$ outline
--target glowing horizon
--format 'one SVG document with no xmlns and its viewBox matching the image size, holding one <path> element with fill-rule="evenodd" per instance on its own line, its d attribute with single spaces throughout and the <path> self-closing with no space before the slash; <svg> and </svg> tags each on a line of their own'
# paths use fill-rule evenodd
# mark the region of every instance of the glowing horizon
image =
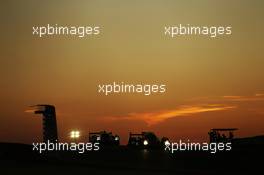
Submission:
<svg viewBox="0 0 264 175">
<path fill-rule="evenodd" d="M 217 127 L 239 127 L 238 136 L 244 137 L 264 134 L 264 90 L 263 27 L 263 11 L 264 1 L 257 0 L 247 1 L 230 1 L 226 0 L 215 2 L 208 0 L 190 1 L 137 0 L 132 2 L 128 0 L 98 1 L 50 1 L 40 2 L 31 0 L 25 1 L 3 1 L 1 27 L 0 80 L 0 141 L 28 143 L 42 139 L 42 131 L 41 118 L 36 117 L 32 114 L 24 112 L 30 104 L 51 104 L 56 107 L 58 128 L 60 140 L 69 140 L 68 133 L 73 128 L 78 128 L 82 134 L 82 139 L 88 139 L 84 136 L 91 131 L 107 130 L 121 135 L 121 141 L 125 142 L 130 131 L 137 131 L 150 130 L 161 136 L 166 136 L 172 139 L 187 138 L 202 140 L 208 139 L 207 133 L 210 128 Z M 106 96 L 97 92 L 98 84 L 105 84 L 114 82 L 121 82 L 135 84 L 166 84 L 166 93 L 146 96 L 141 94 L 113 94 Z M 164 36 L 164 26 L 170 26 L 179 24 L 198 26 L 232 26 L 232 34 L 227 37 L 222 36 L 214 38 L 190 35 L 171 38 Z M 45 26 L 49 24 L 57 24 L 63 26 L 100 26 L 100 35 L 79 38 L 66 35 L 43 37 L 32 35 L 32 26 Z"/>
</svg>

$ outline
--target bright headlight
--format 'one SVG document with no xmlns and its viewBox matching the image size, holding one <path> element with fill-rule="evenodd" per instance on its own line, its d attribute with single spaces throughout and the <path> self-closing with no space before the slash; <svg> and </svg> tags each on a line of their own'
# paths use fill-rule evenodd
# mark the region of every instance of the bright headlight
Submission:
<svg viewBox="0 0 264 175">
<path fill-rule="evenodd" d="M 145 139 L 143 143 L 145 146 L 148 145 L 148 141 L 146 140 Z"/>
<path fill-rule="evenodd" d="M 99 135 L 96 139 L 98 141 L 102 140 L 101 139 Z"/>
<path fill-rule="evenodd" d="M 118 141 L 119 139 L 119 137 L 115 137 L 115 141 Z"/>
</svg>

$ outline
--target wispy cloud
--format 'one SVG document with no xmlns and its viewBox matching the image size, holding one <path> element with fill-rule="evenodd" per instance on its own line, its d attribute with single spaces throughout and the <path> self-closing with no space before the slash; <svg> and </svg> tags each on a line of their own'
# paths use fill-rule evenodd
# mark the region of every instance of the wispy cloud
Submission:
<svg viewBox="0 0 264 175">
<path fill-rule="evenodd" d="M 222 98 L 226 100 L 233 101 L 241 101 L 239 102 L 248 101 L 264 101 L 264 94 L 262 94 L 258 93 L 260 94 L 256 94 L 252 96 L 223 96 Z"/>
<path fill-rule="evenodd" d="M 23 112 L 30 113 L 34 113 L 36 111 L 33 109 L 27 109 Z"/>
<path fill-rule="evenodd" d="M 108 120 L 140 120 L 145 122 L 149 125 L 151 125 L 159 123 L 168 119 L 183 116 L 188 116 L 193 115 L 199 113 L 216 111 L 229 110 L 235 108 L 235 106 L 230 106 L 219 104 L 209 104 L 205 105 L 199 105 L 185 106 L 181 106 L 175 109 L 169 110 L 165 110 L 152 112 L 132 113 L 127 114 L 129 115 L 123 116 L 113 116 L 105 118 Z"/>
<path fill-rule="evenodd" d="M 258 93 L 250 96 L 227 95 L 224 96 L 204 97 L 195 98 L 184 101 L 189 105 L 182 105 L 174 109 L 168 110 L 164 110 L 144 112 L 138 112 L 130 113 L 126 115 L 118 116 L 110 116 L 103 118 L 106 120 L 134 120 L 143 121 L 147 123 L 148 125 L 152 125 L 157 124 L 171 118 L 186 116 L 192 116 L 199 113 L 211 112 L 229 110 L 236 108 L 240 108 L 243 102 L 250 102 L 251 106 L 246 107 L 250 109 L 255 102 L 264 101 L 264 93 Z M 257 109 L 254 108 L 256 112 L 263 114 L 263 110 Z"/>
<path fill-rule="evenodd" d="M 230 95 L 218 96 L 214 96 L 196 97 L 191 99 L 185 100 L 188 102 L 192 102 L 192 103 L 196 102 L 213 103 L 217 102 L 223 104 L 225 104 L 231 102 L 244 102 L 251 101 L 249 102 L 260 101 L 264 101 L 264 94 L 262 93 L 257 93 L 253 95 L 244 96 L 240 95 Z"/>
</svg>

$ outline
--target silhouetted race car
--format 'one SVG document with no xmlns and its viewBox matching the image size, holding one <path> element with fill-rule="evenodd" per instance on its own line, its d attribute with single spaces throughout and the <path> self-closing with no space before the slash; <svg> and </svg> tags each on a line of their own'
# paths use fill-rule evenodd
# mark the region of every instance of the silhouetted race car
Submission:
<svg viewBox="0 0 264 175">
<path fill-rule="evenodd" d="M 94 143 L 98 143 L 102 146 L 119 146 L 120 144 L 120 137 L 117 135 L 113 135 L 112 132 L 101 131 L 99 132 L 93 132 L 89 133 L 89 142 Z"/>
<path fill-rule="evenodd" d="M 163 137 L 160 141 L 159 138 L 152 132 L 141 132 L 143 133 L 136 134 L 130 133 L 129 136 L 128 146 L 130 147 L 147 148 L 165 148 L 166 144 L 170 144 L 169 139 L 165 137 Z"/>
</svg>

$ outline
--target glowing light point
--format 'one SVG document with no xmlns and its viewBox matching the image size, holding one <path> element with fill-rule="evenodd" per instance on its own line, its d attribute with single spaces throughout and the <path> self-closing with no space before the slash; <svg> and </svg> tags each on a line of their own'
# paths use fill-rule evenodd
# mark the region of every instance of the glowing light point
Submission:
<svg viewBox="0 0 264 175">
<path fill-rule="evenodd" d="M 146 146 L 148 145 L 148 141 L 146 140 L 145 139 L 143 143 L 145 147 Z"/>
<path fill-rule="evenodd" d="M 78 131 L 71 131 L 70 133 L 70 137 L 75 139 L 80 137 L 80 132 Z"/>
</svg>

